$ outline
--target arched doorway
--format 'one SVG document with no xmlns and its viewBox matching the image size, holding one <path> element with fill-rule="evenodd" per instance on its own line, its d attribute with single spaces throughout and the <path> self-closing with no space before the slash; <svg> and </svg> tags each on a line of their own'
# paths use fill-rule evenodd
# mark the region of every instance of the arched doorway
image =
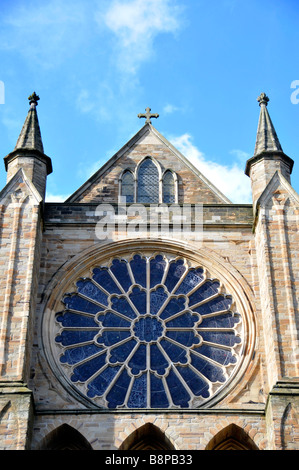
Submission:
<svg viewBox="0 0 299 470">
<path fill-rule="evenodd" d="M 175 450 L 169 439 L 165 435 L 158 427 L 150 423 L 147 423 L 129 435 L 120 447 L 119 450 Z"/>
<path fill-rule="evenodd" d="M 78 431 L 72 427 L 67 424 L 63 424 L 48 434 L 43 441 L 41 446 L 41 450 L 93 450 L 90 444 L 84 436 Z"/>
<path fill-rule="evenodd" d="M 234 424 L 232 424 L 221 430 L 218 434 L 217 433 L 214 437 L 209 443 L 206 448 L 206 450 L 259 450 L 254 442 L 243 429 L 238 426 Z"/>
</svg>

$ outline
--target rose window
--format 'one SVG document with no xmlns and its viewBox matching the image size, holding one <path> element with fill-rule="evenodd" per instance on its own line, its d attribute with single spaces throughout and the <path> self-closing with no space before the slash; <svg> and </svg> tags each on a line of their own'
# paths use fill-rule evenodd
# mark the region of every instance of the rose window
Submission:
<svg viewBox="0 0 299 470">
<path fill-rule="evenodd" d="M 58 352 L 60 367 L 74 388 L 98 406 L 109 408 L 190 408 L 200 406 L 217 393 L 234 374 L 240 358 L 243 340 L 242 316 L 236 311 L 235 303 L 219 280 L 213 278 L 203 267 L 191 265 L 185 258 L 172 258 L 164 254 L 145 256 L 136 254 L 126 259 L 114 259 L 108 264 L 93 268 L 90 278 L 79 278 L 76 283 L 76 290 L 63 298 L 64 310 L 56 314 L 56 325 L 55 342 Z"/>
</svg>

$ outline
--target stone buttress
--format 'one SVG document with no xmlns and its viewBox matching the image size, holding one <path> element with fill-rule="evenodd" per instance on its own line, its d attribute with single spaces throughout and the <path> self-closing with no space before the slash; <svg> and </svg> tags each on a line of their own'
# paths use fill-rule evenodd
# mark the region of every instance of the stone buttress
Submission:
<svg viewBox="0 0 299 470">
<path fill-rule="evenodd" d="M 0 308 L 1 312 L 0 331 L 0 449 L 27 449 L 30 441 L 30 423 L 32 412 L 32 395 L 27 386 L 29 376 L 36 306 L 42 232 L 42 214 L 47 174 L 52 171 L 50 158 L 44 154 L 36 110 L 38 96 L 34 93 L 30 98 L 30 108 L 14 151 L 4 158 L 7 174 L 7 184 L 0 193 L 0 244 L 1 248 L 0 283 Z"/>
</svg>

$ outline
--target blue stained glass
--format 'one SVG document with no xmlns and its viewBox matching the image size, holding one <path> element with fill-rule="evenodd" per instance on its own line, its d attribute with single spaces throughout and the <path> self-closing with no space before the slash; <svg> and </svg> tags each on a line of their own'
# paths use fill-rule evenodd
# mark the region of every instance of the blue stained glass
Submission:
<svg viewBox="0 0 299 470">
<path fill-rule="evenodd" d="M 150 387 L 151 407 L 154 408 L 166 408 L 170 405 L 169 404 L 166 392 L 165 393 L 164 385 L 161 379 L 156 377 L 155 375 L 151 374 L 150 381 Z"/>
<path fill-rule="evenodd" d="M 110 346 L 116 344 L 121 341 L 131 336 L 129 331 L 110 331 L 104 330 L 101 335 L 97 338 L 97 342 L 98 344 L 102 344 L 106 346 Z"/>
<path fill-rule="evenodd" d="M 203 315 L 220 311 L 224 311 L 228 310 L 231 306 L 232 302 L 231 298 L 226 297 L 222 295 L 219 295 L 218 297 L 211 300 L 202 305 L 197 307 L 193 307 L 194 311 L 198 312 L 199 314 Z"/>
<path fill-rule="evenodd" d="M 166 378 L 167 384 L 174 404 L 181 407 L 188 408 L 189 404 L 190 397 L 189 393 L 178 378 L 176 374 L 171 370 Z"/>
<path fill-rule="evenodd" d="M 106 306 L 108 305 L 108 296 L 96 286 L 89 280 L 83 280 L 77 282 L 77 286 L 78 292 Z"/>
<path fill-rule="evenodd" d="M 239 323 L 240 319 L 239 317 L 235 315 L 235 316 L 230 313 L 221 315 L 205 318 L 203 318 L 201 324 L 201 328 L 232 328 L 238 323 Z"/>
<path fill-rule="evenodd" d="M 101 372 L 97 377 L 88 384 L 88 391 L 87 396 L 90 398 L 103 395 L 108 387 L 110 383 L 114 378 L 118 372 L 120 368 L 120 366 L 111 367 L 109 366 Z"/>
<path fill-rule="evenodd" d="M 220 285 L 218 281 L 207 281 L 192 294 L 190 295 L 189 300 L 189 306 L 191 306 L 200 302 L 218 293 L 218 289 Z"/>
<path fill-rule="evenodd" d="M 102 354 L 97 357 L 92 359 L 91 359 L 85 363 L 74 368 L 73 373 L 71 377 L 72 382 L 78 382 L 76 381 L 84 382 L 87 380 L 100 369 L 105 365 L 105 356 L 106 355 Z"/>
<path fill-rule="evenodd" d="M 182 297 L 178 297 L 180 298 L 176 298 L 172 299 L 168 302 L 160 316 L 161 319 L 165 320 L 178 313 L 184 310 L 185 308 L 186 299 Z"/>
<path fill-rule="evenodd" d="M 166 353 L 169 357 L 172 362 L 183 364 L 187 363 L 188 359 L 186 350 L 183 348 L 174 344 L 167 340 L 161 340 L 161 342 L 160 343 Z"/>
<path fill-rule="evenodd" d="M 162 353 L 156 344 L 152 344 L 150 347 L 150 360 L 151 368 L 152 370 L 157 372 L 158 374 L 162 376 L 165 374 L 166 370 L 169 365 L 169 363 L 165 356 Z"/>
<path fill-rule="evenodd" d="M 201 355 L 204 355 L 208 358 L 210 358 L 216 362 L 223 365 L 234 364 L 238 361 L 237 360 L 236 357 L 232 355 L 231 351 L 229 351 L 225 349 L 217 348 L 212 346 L 202 345 L 199 351 Z"/>
<path fill-rule="evenodd" d="M 129 361 L 128 365 L 131 370 L 132 375 L 139 375 L 140 372 L 146 370 L 147 366 L 146 353 L 147 348 L 146 345 L 141 343 L 138 348 L 131 360 Z"/>
<path fill-rule="evenodd" d="M 219 282 L 205 279 L 203 267 L 186 268 L 186 260 L 180 259 L 169 261 L 168 257 L 157 253 L 155 257 L 136 254 L 127 260 L 113 259 L 110 273 L 107 266 L 94 268 L 92 279 L 78 279 L 75 292 L 64 296 L 65 309 L 55 316 L 57 332 L 56 341 L 60 364 L 64 366 L 71 383 L 76 387 L 76 383 L 86 383 L 87 397 L 109 408 L 168 408 L 174 405 L 186 408 L 210 398 L 211 390 L 215 393 L 230 375 L 238 363 L 239 353 L 233 348 L 243 340 L 233 329 L 241 319 L 240 314 L 231 312 L 232 298 L 228 295 L 218 294 Z M 122 292 L 114 281 L 113 275 L 122 288 Z M 209 388 L 210 382 L 216 385 Z"/>
<path fill-rule="evenodd" d="M 163 202 L 166 203 L 171 203 L 175 202 L 175 188 L 174 177 L 171 171 L 166 171 L 163 177 Z"/>
<path fill-rule="evenodd" d="M 196 374 L 191 368 L 187 367 L 182 367 L 178 366 L 177 369 L 178 370 L 188 386 L 196 397 L 201 396 L 204 398 L 208 398 L 209 396 L 209 387 L 208 383 Z"/>
<path fill-rule="evenodd" d="M 187 347 L 191 347 L 193 345 L 199 344 L 199 338 L 198 338 L 193 330 L 187 331 L 176 331 L 169 330 L 166 334 L 167 337 L 176 341 Z"/>
<path fill-rule="evenodd" d="M 106 291 L 107 291 L 111 294 L 115 293 L 116 294 L 120 294 L 121 292 L 120 290 L 114 281 L 111 277 L 107 269 L 105 268 L 95 268 L 93 271 L 93 280 L 98 284 L 104 287 Z"/>
<path fill-rule="evenodd" d="M 60 335 L 56 336 L 55 340 L 57 343 L 61 343 L 64 346 L 68 346 L 82 343 L 86 342 L 91 341 L 93 340 L 96 334 L 96 329 L 93 331 L 84 330 L 74 331 L 70 331 L 66 330 L 62 331 Z"/>
<path fill-rule="evenodd" d="M 141 341 L 149 342 L 156 341 L 162 335 L 163 329 L 162 323 L 158 319 L 150 317 L 141 317 L 136 323 L 135 321 L 134 330 L 135 336 Z"/>
<path fill-rule="evenodd" d="M 136 318 L 136 315 L 134 311 L 125 297 L 111 297 L 111 305 L 113 309 L 122 314 L 126 316 L 130 319 L 132 319 Z"/>
<path fill-rule="evenodd" d="M 120 362 L 122 363 L 129 355 L 137 344 L 135 340 L 133 339 L 123 343 L 118 347 L 114 347 L 111 351 L 109 360 L 112 364 Z"/>
<path fill-rule="evenodd" d="M 178 260 L 170 263 L 168 273 L 165 282 L 165 284 L 169 292 L 173 292 L 172 291 L 184 273 L 186 269 L 187 268 L 183 265 L 184 261 L 181 259 Z"/>
<path fill-rule="evenodd" d="M 203 281 L 204 277 L 202 268 L 199 268 L 194 270 L 190 270 L 182 282 L 178 287 L 175 292 L 175 294 L 186 294 L 189 292 L 201 282 Z"/>
<path fill-rule="evenodd" d="M 108 394 L 107 393 L 108 407 L 111 408 L 115 408 L 123 403 L 127 392 L 128 387 L 130 383 L 131 379 L 126 370 L 123 370 Z"/>
<path fill-rule="evenodd" d="M 130 266 L 136 283 L 141 285 L 142 287 L 146 287 L 146 260 L 141 257 L 141 256 L 137 255 L 136 254 L 130 262 Z"/>
<path fill-rule="evenodd" d="M 80 312 L 95 314 L 103 309 L 99 306 L 95 304 L 90 301 L 84 299 L 78 295 L 72 295 L 70 296 L 66 296 L 63 300 L 64 304 L 66 305 L 68 309 L 73 310 Z"/>
<path fill-rule="evenodd" d="M 199 321 L 199 316 L 197 315 L 193 315 L 192 316 L 190 312 L 188 312 L 181 315 L 180 315 L 172 320 L 166 322 L 167 328 L 176 328 L 185 327 L 183 328 L 193 327 L 195 323 Z"/>
<path fill-rule="evenodd" d="M 236 336 L 234 331 L 230 332 L 216 332 L 204 331 L 202 329 L 200 333 L 204 341 L 205 341 L 221 345 L 229 346 L 234 347 L 236 343 L 237 344 L 240 343 L 241 339 L 240 338 Z"/>
<path fill-rule="evenodd" d="M 141 315 L 146 314 L 146 292 L 142 290 L 141 291 L 139 287 L 134 287 L 136 288 L 133 288 L 132 292 L 129 296 L 130 299 L 133 303 Z"/>
<path fill-rule="evenodd" d="M 145 408 L 147 405 L 147 374 L 143 374 L 139 377 L 134 377 L 134 381 L 128 401 L 128 407 L 131 408 Z"/>
<path fill-rule="evenodd" d="M 122 177 L 121 188 L 121 195 L 126 198 L 126 203 L 133 203 L 134 201 L 134 179 L 133 174 L 129 171 L 125 171 Z"/>
<path fill-rule="evenodd" d="M 191 362 L 194 367 L 203 375 L 213 382 L 225 382 L 225 378 L 223 374 L 223 372 L 221 368 L 198 356 L 197 356 L 191 352 Z"/>
<path fill-rule="evenodd" d="M 126 320 L 119 316 L 109 311 L 104 314 L 100 315 L 97 316 L 97 320 L 101 323 L 103 327 L 117 327 L 121 328 L 125 327 L 128 328 L 130 327 L 130 323 L 129 319 L 127 320 Z"/>
<path fill-rule="evenodd" d="M 95 317 L 90 317 L 78 314 L 73 313 L 66 311 L 65 313 L 56 317 L 57 321 L 61 323 L 62 326 L 67 327 L 95 327 L 98 325 L 97 324 L 94 320 Z"/>
<path fill-rule="evenodd" d="M 160 309 L 168 297 L 168 294 L 164 291 L 165 290 L 161 287 L 150 293 L 150 313 L 153 314 L 157 314 Z"/>
<path fill-rule="evenodd" d="M 166 265 L 166 262 L 161 255 L 157 255 L 155 258 L 150 261 L 150 288 L 151 288 L 159 284 L 161 284 L 163 277 Z"/>
<path fill-rule="evenodd" d="M 60 357 L 60 361 L 67 364 L 72 365 L 77 363 L 89 357 L 94 355 L 100 351 L 102 350 L 102 348 L 94 344 L 91 344 L 87 345 L 66 349 L 63 355 L 63 356 Z"/>
<path fill-rule="evenodd" d="M 110 270 L 122 286 L 125 291 L 127 291 L 130 287 L 132 283 L 131 279 L 129 275 L 127 267 L 126 262 L 115 259 L 112 264 L 110 268 Z"/>
<path fill-rule="evenodd" d="M 141 164 L 138 170 L 137 198 L 137 202 L 142 203 L 159 203 L 159 175 L 158 170 L 156 166 L 150 158 L 146 158 Z"/>
</svg>

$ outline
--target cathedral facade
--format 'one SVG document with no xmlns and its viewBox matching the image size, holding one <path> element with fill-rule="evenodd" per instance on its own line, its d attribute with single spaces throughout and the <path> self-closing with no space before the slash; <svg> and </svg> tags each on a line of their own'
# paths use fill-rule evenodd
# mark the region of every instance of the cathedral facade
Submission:
<svg viewBox="0 0 299 470">
<path fill-rule="evenodd" d="M 225 450 L 299 450 L 299 323 L 298 314 L 299 280 L 299 196 L 291 186 L 292 159 L 283 152 L 268 111 L 268 98 L 263 92 L 258 99 L 260 108 L 255 150 L 244 168 L 252 186 L 252 204 L 233 204 L 152 125 L 153 115 L 146 109 L 144 126 L 113 157 L 63 203 L 45 202 L 46 179 L 52 171 L 51 158 L 45 154 L 37 114 L 38 95 L 29 96 L 30 107 L 14 150 L 4 158 L 8 182 L 0 193 L 0 303 L 1 319 L 0 340 L 0 449 L 5 450 Z"/>
</svg>

